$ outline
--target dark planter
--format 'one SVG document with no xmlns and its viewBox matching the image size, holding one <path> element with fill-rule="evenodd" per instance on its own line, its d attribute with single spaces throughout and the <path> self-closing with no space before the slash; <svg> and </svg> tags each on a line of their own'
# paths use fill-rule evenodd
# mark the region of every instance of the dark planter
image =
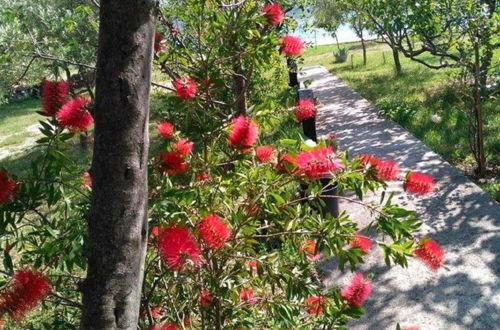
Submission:
<svg viewBox="0 0 500 330">
<path fill-rule="evenodd" d="M 331 183 L 329 177 L 324 179 L 320 179 L 321 183 L 324 188 L 322 195 L 326 197 L 322 197 L 323 202 L 324 200 L 325 206 L 323 207 L 322 214 L 324 215 L 329 214 L 336 218 L 339 216 L 339 202 L 338 198 L 334 197 L 328 197 L 329 196 L 338 196 L 338 191 L 337 186 L 335 182 Z"/>
<path fill-rule="evenodd" d="M 306 137 L 314 141 L 315 142 L 317 142 L 317 138 L 315 122 L 315 117 L 311 117 L 303 120 L 302 121 L 303 132 Z"/>
</svg>

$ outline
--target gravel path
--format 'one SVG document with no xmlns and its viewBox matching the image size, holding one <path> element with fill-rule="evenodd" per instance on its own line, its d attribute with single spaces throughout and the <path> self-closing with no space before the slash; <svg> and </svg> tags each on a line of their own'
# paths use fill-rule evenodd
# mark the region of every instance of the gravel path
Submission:
<svg viewBox="0 0 500 330">
<path fill-rule="evenodd" d="M 301 81 L 312 80 L 310 87 L 323 105 L 319 107 L 317 122 L 318 136 L 336 133 L 342 150 L 347 150 L 352 154 L 371 153 L 379 157 L 397 160 L 403 171 L 411 169 L 430 174 L 437 179 L 437 192 L 427 197 L 407 196 L 402 190 L 401 183 L 390 184 L 389 190 L 394 191 L 399 203 L 417 211 L 423 224 L 418 236 L 429 236 L 439 242 L 447 252 L 446 268 L 433 273 L 417 260 L 411 258 L 408 268 L 395 267 L 389 268 L 385 266 L 380 248 L 370 254 L 361 270 L 373 274 L 374 292 L 366 304 L 366 315 L 349 325 L 349 329 L 395 329 L 398 322 L 403 326 L 416 326 L 422 330 L 451 329 L 500 329 L 500 258 L 500 205 L 466 177 L 395 122 L 378 115 L 377 109 L 323 67 L 316 66 L 304 69 L 301 73 Z M 328 273 L 327 284 L 341 284 L 351 276 L 350 272 L 342 273 L 334 269 L 335 262 L 331 261 L 324 266 Z M 370 221 L 370 214 L 356 205 L 342 203 L 341 207 L 349 211 L 361 225 Z"/>
</svg>

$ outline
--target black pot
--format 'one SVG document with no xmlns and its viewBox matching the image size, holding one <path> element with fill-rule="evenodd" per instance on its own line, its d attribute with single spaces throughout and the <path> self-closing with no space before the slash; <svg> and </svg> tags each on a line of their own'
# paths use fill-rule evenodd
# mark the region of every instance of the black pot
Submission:
<svg viewBox="0 0 500 330">
<path fill-rule="evenodd" d="M 338 196 L 338 191 L 337 186 L 335 182 L 331 182 L 331 179 L 325 178 L 320 180 L 324 189 L 323 190 L 322 195 L 323 195 L 322 199 L 326 205 L 323 207 L 322 214 L 324 215 L 329 214 L 336 218 L 339 216 L 339 201 L 337 197 L 327 197 L 330 196 Z"/>
<path fill-rule="evenodd" d="M 302 124 L 304 135 L 315 142 L 317 142 L 317 138 L 315 122 L 315 117 L 313 117 L 302 120 Z"/>
</svg>

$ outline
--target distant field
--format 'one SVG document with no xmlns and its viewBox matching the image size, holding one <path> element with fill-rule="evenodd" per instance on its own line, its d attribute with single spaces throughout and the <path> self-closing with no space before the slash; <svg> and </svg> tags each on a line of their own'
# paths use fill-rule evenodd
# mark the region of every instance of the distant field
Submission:
<svg viewBox="0 0 500 330">
<path fill-rule="evenodd" d="M 370 42 L 367 54 L 367 67 L 363 66 L 360 42 L 341 44 L 350 50 L 346 63 L 334 64 L 332 53 L 337 50 L 337 45 L 326 45 L 308 49 L 305 54 L 304 66 L 313 65 L 323 65 L 372 102 L 386 115 L 403 126 L 451 163 L 470 174 L 474 164 L 472 155 L 469 151 L 469 141 L 463 105 L 458 99 L 452 83 L 456 70 L 435 70 L 429 69 L 420 64 L 400 56 L 404 74 L 397 77 L 394 74 L 392 54 L 390 48 L 380 43 Z M 488 159 L 491 171 L 488 178 L 478 183 L 496 199 L 500 200 L 500 180 L 498 176 L 500 172 L 500 105 L 498 101 L 486 104 L 486 126 Z M 437 124 L 430 119 L 435 113 L 442 117 L 442 122 Z M 500 53 L 496 53 L 496 60 L 500 57 Z"/>
</svg>

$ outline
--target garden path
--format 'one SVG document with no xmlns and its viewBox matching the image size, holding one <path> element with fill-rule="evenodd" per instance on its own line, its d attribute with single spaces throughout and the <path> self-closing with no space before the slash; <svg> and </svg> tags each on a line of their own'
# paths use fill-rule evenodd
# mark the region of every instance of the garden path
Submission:
<svg viewBox="0 0 500 330">
<path fill-rule="evenodd" d="M 394 122 L 381 116 L 373 105 L 321 66 L 305 68 L 301 73 L 301 81 L 312 80 L 310 87 L 321 104 L 318 108 L 317 125 L 318 136 L 336 133 L 341 149 L 349 151 L 351 155 L 370 153 L 378 157 L 397 160 L 403 171 L 411 169 L 430 174 L 437 180 L 437 191 L 429 197 L 408 196 L 403 192 L 401 182 L 391 183 L 388 190 L 395 192 L 395 200 L 406 207 L 416 210 L 423 224 L 418 237 L 428 236 L 439 242 L 446 252 L 446 267 L 436 272 L 432 272 L 417 260 L 411 259 L 407 268 L 385 266 L 381 250 L 377 249 L 370 254 L 360 270 L 374 275 L 372 295 L 366 304 L 366 314 L 359 320 L 350 323 L 349 329 L 395 329 L 398 321 L 402 327 L 415 326 L 423 330 L 452 329 L 500 329 L 500 204 L 494 201 L 475 184 L 403 128 Z M 351 275 L 347 272 L 343 273 L 335 269 L 335 260 L 323 264 L 326 275 L 326 284 L 344 284 Z M 347 211 L 362 225 L 370 222 L 370 214 L 358 205 L 341 201 L 341 208 Z M 368 199 L 375 200 L 377 196 L 368 196 Z"/>
</svg>

